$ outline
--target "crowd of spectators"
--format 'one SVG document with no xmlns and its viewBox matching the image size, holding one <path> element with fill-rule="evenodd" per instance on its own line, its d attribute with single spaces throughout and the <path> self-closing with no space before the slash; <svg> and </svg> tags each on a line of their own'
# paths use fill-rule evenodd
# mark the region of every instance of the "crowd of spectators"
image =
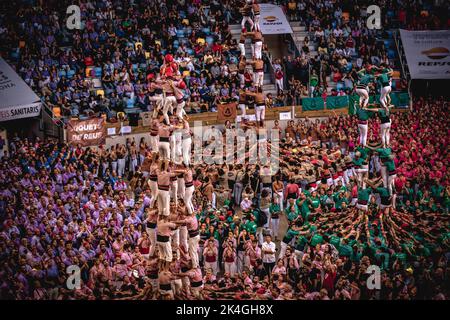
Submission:
<svg viewBox="0 0 450 320">
<path fill-rule="evenodd" d="M 193 202 L 199 223 L 201 264 L 203 268 L 203 287 L 200 297 L 204 299 L 370 299 L 449 299 L 449 228 L 448 213 L 450 206 L 447 102 L 441 99 L 418 99 L 411 111 L 392 115 L 391 144 L 398 170 L 395 186 L 398 197 L 396 207 L 384 216 L 377 197 L 371 197 L 368 214 L 363 218 L 353 204 L 359 189 L 354 179 L 341 179 L 340 173 L 346 169 L 346 162 L 355 155 L 358 135 L 355 116 L 335 116 L 321 121 L 306 119 L 289 122 L 284 130 L 277 121 L 272 128 L 280 131 L 280 170 L 272 177 L 266 175 L 266 168 L 253 164 L 235 165 L 198 165 L 194 174 L 195 192 Z M 130 138 L 124 145 L 95 149 L 85 149 L 57 142 L 20 139 L 10 139 L 9 150 L 0 161 L 0 299 L 144 299 L 165 298 L 157 294 L 151 280 L 157 258 L 148 255 L 150 241 L 144 225 L 150 210 L 151 194 L 141 168 L 149 147 L 145 138 L 138 143 Z M 66 285 L 67 267 L 72 265 L 81 267 L 81 289 L 71 290 Z M 368 289 L 366 270 L 371 264 L 381 268 L 381 290 Z M 368 144 L 379 142 L 379 120 L 371 119 Z M 116 171 L 118 158 L 126 159 L 125 171 L 119 177 Z M 174 297 L 192 299 L 193 295 L 183 289 Z M 176 256 L 170 271 L 177 277 L 179 267 Z M 371 160 L 369 167 L 371 177 L 378 175 Z M 328 173 L 334 180 L 329 184 Z"/>
<path fill-rule="evenodd" d="M 136 108 L 144 112 L 151 108 L 147 93 L 151 81 L 156 78 L 165 54 L 171 53 L 180 66 L 180 70 L 188 87 L 185 91 L 187 101 L 186 108 L 188 112 L 212 110 L 218 101 L 236 98 L 239 85 L 237 70 L 239 54 L 237 43 L 231 36 L 229 24 L 240 22 L 240 14 L 235 1 L 163 1 L 140 0 L 131 2 L 95 0 L 78 2 L 81 12 L 81 30 L 66 28 L 66 8 L 73 2 L 69 1 L 20 2 L 14 1 L 6 4 L 7 9 L 0 18 L 1 51 L 13 64 L 26 83 L 37 92 L 49 107 L 58 107 L 62 116 L 88 116 L 104 112 L 112 119 L 119 111 Z"/>
<path fill-rule="evenodd" d="M 426 1 L 421 2 L 413 1 L 380 1 L 376 4 L 381 8 L 381 29 L 368 29 L 367 22 L 369 15 L 366 8 L 374 3 L 366 1 L 303 1 L 279 1 L 284 7 L 288 17 L 292 21 L 298 21 L 310 33 L 298 45 L 297 58 L 284 57 L 283 66 L 286 71 L 286 85 L 290 88 L 289 80 L 293 76 L 305 86 L 312 88 L 309 92 L 310 96 L 319 97 L 325 95 L 346 95 L 351 94 L 354 88 L 354 83 L 357 78 L 355 73 L 367 64 L 378 65 L 386 63 L 395 69 L 400 69 L 397 55 L 394 47 L 392 29 L 401 28 L 412 30 L 432 30 L 448 28 L 449 21 L 445 14 L 449 8 L 445 1 L 438 2 Z M 394 89 L 401 90 L 406 88 L 402 77 L 396 84 L 394 80 Z M 309 45 L 314 42 L 317 56 L 311 56 Z M 336 84 L 331 92 L 328 89 L 330 80 Z M 303 97 L 301 90 L 295 90 L 295 95 L 299 98 Z"/>
</svg>

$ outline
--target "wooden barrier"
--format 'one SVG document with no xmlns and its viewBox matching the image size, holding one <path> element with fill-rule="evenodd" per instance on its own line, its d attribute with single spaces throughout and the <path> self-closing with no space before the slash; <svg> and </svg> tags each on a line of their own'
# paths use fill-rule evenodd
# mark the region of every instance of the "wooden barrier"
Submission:
<svg viewBox="0 0 450 320">
<path fill-rule="evenodd" d="M 314 118 L 327 117 L 337 115 L 348 115 L 348 108 L 329 110 L 306 111 L 302 111 L 301 106 L 295 106 L 295 118 Z M 217 112 L 204 112 L 206 113 L 192 114 L 188 115 L 190 125 L 194 125 L 194 122 L 201 121 L 203 125 L 219 125 L 224 123 L 226 121 L 217 121 Z M 266 109 L 266 116 L 265 120 L 269 121 L 278 120 L 281 112 L 292 112 L 292 106 L 284 106 L 282 107 L 278 107 Z M 132 127 L 132 134 L 136 134 L 149 132 L 149 127 L 142 127 L 142 120 L 138 120 L 138 127 Z M 116 128 L 116 134 L 119 134 L 121 125 L 119 121 L 118 123 L 108 123 L 106 128 Z M 409 109 L 397 109 L 393 108 L 392 112 L 405 112 Z M 250 115 L 255 114 L 254 109 L 247 110 L 247 114 Z M 129 125 L 128 121 L 124 121 L 122 126 L 127 126 Z"/>
</svg>

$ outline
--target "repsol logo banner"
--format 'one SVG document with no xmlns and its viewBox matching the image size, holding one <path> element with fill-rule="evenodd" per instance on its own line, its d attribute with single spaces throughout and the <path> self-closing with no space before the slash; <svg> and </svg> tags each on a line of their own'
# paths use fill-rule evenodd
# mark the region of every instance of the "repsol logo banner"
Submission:
<svg viewBox="0 0 450 320">
<path fill-rule="evenodd" d="M 293 33 L 292 29 L 283 11 L 279 6 L 271 4 L 260 4 L 260 17 L 261 15 L 260 21 L 261 31 L 263 35 L 270 34 L 280 34 Z"/>
<path fill-rule="evenodd" d="M 404 48 L 408 66 L 412 79 L 450 79 L 450 30 L 426 31 L 414 31 L 400 30 L 401 39 Z"/>
<path fill-rule="evenodd" d="M 3 109 L 0 109 L 0 122 L 14 120 L 24 118 L 35 117 L 40 115 L 41 108 L 41 104 L 40 102 L 38 103 L 30 104 L 28 105 L 16 106 Z"/>
</svg>

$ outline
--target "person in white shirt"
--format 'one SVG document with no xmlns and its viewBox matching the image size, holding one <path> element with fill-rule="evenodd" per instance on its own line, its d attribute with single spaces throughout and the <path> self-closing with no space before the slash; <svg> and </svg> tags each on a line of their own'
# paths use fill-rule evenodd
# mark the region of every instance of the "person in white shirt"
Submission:
<svg viewBox="0 0 450 320">
<path fill-rule="evenodd" d="M 262 251 L 263 259 L 262 257 L 263 264 L 267 274 L 271 275 L 273 267 L 275 266 L 276 259 L 275 254 L 276 250 L 276 246 L 274 242 L 272 242 L 272 238 L 271 235 L 266 235 L 265 241 L 262 245 Z"/>
</svg>

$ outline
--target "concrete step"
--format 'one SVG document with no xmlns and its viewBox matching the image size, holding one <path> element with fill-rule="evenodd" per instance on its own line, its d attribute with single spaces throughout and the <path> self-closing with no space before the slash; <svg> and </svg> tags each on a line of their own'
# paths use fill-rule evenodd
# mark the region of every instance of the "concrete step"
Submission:
<svg viewBox="0 0 450 320">
<path fill-rule="evenodd" d="M 241 25 L 239 24 L 231 24 L 233 25 L 229 25 L 231 33 L 232 32 L 235 30 L 239 30 L 240 33 L 241 29 Z"/>
<path fill-rule="evenodd" d="M 274 84 L 263 84 L 263 90 L 265 91 L 272 90 L 276 90 L 276 85 Z"/>
<path fill-rule="evenodd" d="M 272 83 L 270 77 L 265 76 L 263 81 L 263 85 L 271 85 Z"/>
<path fill-rule="evenodd" d="M 297 32 L 306 31 L 306 27 L 304 26 L 292 26 L 292 28 L 293 32 Z"/>
<path fill-rule="evenodd" d="M 298 21 L 293 21 L 289 22 L 289 23 L 291 27 L 296 27 L 300 26 L 300 22 Z"/>
</svg>

